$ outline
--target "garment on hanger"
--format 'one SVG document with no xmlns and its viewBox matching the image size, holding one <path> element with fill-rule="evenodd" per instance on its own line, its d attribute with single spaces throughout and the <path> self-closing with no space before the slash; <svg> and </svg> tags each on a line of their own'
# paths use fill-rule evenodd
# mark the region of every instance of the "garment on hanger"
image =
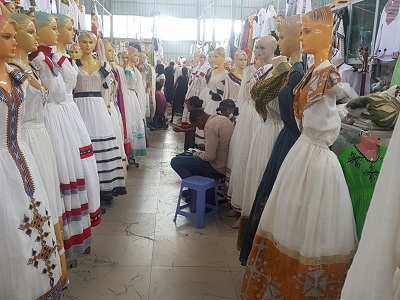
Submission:
<svg viewBox="0 0 400 300">
<path fill-rule="evenodd" d="M 341 164 L 350 194 L 351 200 L 352 200 L 353 210 L 358 238 L 360 239 L 365 220 L 375 187 L 387 149 L 383 146 L 378 145 L 378 156 L 373 160 L 366 158 L 362 152 L 354 145 L 348 145 L 343 150 L 339 157 L 339 161 Z"/>
<path fill-rule="evenodd" d="M 380 22 L 378 29 L 377 34 L 375 45 L 375 49 L 374 53 L 377 57 L 379 59 L 383 61 L 391 61 L 398 57 L 400 52 L 400 36 L 398 33 L 400 26 L 400 0 L 388 0 L 382 12 Z"/>
<path fill-rule="evenodd" d="M 45 12 L 51 14 L 52 12 L 52 1 L 50 0 L 35 0 L 36 4 L 35 9 L 36 11 L 40 11 Z"/>
<path fill-rule="evenodd" d="M 277 14 L 275 10 L 273 5 L 269 5 L 267 8 L 266 15 L 266 19 L 263 33 L 264 34 L 260 36 L 264 36 L 270 34 L 270 32 L 275 31 L 276 28 L 275 21 Z"/>
<path fill-rule="evenodd" d="M 240 261 L 245 267 L 260 220 L 262 214 L 270 193 L 272 189 L 280 168 L 287 154 L 300 135 L 300 133 L 294 116 L 293 107 L 294 96 L 293 91 L 304 75 L 303 64 L 297 61 L 292 67 L 289 73 L 288 85 L 280 91 L 278 97 L 280 114 L 284 125 L 277 138 L 266 168 L 258 188 L 255 198 L 248 220 L 247 228 L 244 234 L 240 255 Z"/>
<path fill-rule="evenodd" d="M 308 299 L 312 298 L 331 299 L 339 299 L 344 280 L 356 249 L 357 240 L 350 197 L 340 164 L 335 154 L 330 151 L 329 147 L 336 139 L 340 130 L 341 123 L 336 106 L 336 97 L 341 91 L 340 77 L 333 66 L 327 60 L 318 66 L 310 69 L 295 89 L 294 113 L 302 133 L 287 155 L 281 167 L 262 215 L 247 264 L 242 285 L 242 297 L 248 299 L 260 299 L 268 297 L 272 290 L 275 298 L 290 299 Z"/>
<path fill-rule="evenodd" d="M 296 15 L 297 8 L 298 2 L 300 0 L 286 0 L 286 12 L 285 17 L 288 18 L 288 17 Z"/>
<path fill-rule="evenodd" d="M 0 287 L 2 299 L 60 299 L 62 295 L 60 262 L 54 230 L 53 218 L 46 193 L 34 158 L 28 147 L 21 139 L 20 127 L 25 108 L 25 98 L 23 85 L 27 84 L 28 76 L 18 69 L 6 65 L 6 70 L 11 76 L 11 93 L 0 87 L 0 119 L 2 123 L 0 133 L 0 207 L 1 211 L 0 226 L 0 252 L 2 256 L 0 263 Z"/>
<path fill-rule="evenodd" d="M 76 85 L 79 70 L 74 61 L 70 58 L 59 53 L 53 53 L 52 58 L 53 64 L 57 67 L 65 83 L 66 93 L 66 100 L 63 104 L 63 108 L 69 119 L 75 133 L 77 134 L 79 145 L 80 156 L 82 164 L 84 177 L 85 177 L 86 189 L 88 197 L 89 211 L 92 227 L 99 225 L 101 221 L 100 194 L 99 178 L 97 172 L 97 166 L 95 157 L 93 151 L 93 146 L 88 131 L 77 106 L 73 99 L 73 90 Z"/>
<path fill-rule="evenodd" d="M 363 300 L 368 299 L 395 300 L 399 299 L 399 275 L 397 267 L 400 265 L 399 248 L 399 237 L 400 186 L 397 179 L 400 178 L 400 158 L 399 154 L 400 144 L 400 122 L 397 122 L 382 165 L 364 225 L 362 236 L 357 251 L 347 275 L 346 280 L 341 295 L 341 300 Z"/>
<path fill-rule="evenodd" d="M 51 47 L 40 45 L 37 51 L 33 52 L 31 62 L 32 68 L 38 75 L 49 90 L 49 98 L 47 103 L 44 107 L 45 111 L 44 117 L 45 125 L 50 137 L 56 158 L 58 172 L 60 183 L 60 190 L 64 205 L 66 218 L 63 225 L 65 254 L 67 258 L 82 252 L 91 245 L 91 223 L 90 216 L 88 211 L 89 207 L 87 190 L 79 148 L 80 148 L 80 141 L 70 119 L 64 110 L 63 104 L 67 99 L 67 95 L 65 83 L 61 75 L 54 65 L 51 59 Z"/>
<path fill-rule="evenodd" d="M 296 14 L 298 14 L 302 15 L 312 10 L 311 0 L 298 0 L 297 3 L 297 7 Z"/>
</svg>

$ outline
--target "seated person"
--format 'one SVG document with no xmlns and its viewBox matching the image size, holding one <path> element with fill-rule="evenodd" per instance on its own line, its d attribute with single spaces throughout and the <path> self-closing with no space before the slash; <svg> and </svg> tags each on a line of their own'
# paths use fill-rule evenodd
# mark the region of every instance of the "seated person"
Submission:
<svg viewBox="0 0 400 300">
<path fill-rule="evenodd" d="M 219 104 L 219 107 L 216 109 L 217 113 L 228 118 L 233 124 L 234 125 L 236 125 L 236 118 L 239 114 L 238 108 L 235 103 L 232 99 L 224 99 L 226 100 L 222 100 Z"/>
<path fill-rule="evenodd" d="M 168 126 L 167 121 L 165 117 L 165 114 L 167 106 L 166 98 L 164 94 L 162 93 L 161 88 L 162 90 L 162 85 L 160 82 L 156 82 L 156 89 L 155 94 L 156 104 L 155 115 L 150 125 L 155 128 L 153 129 L 162 128 L 167 128 Z"/>
<path fill-rule="evenodd" d="M 225 174 L 230 142 L 234 128 L 232 122 L 230 122 L 228 118 L 218 115 L 214 115 L 210 116 L 201 109 L 198 108 L 191 111 L 189 120 L 191 124 L 204 131 L 206 143 L 204 152 L 194 152 L 192 156 L 178 156 L 171 159 L 171 166 L 181 178 L 185 178 L 196 175 L 214 178 L 222 178 Z"/>
</svg>

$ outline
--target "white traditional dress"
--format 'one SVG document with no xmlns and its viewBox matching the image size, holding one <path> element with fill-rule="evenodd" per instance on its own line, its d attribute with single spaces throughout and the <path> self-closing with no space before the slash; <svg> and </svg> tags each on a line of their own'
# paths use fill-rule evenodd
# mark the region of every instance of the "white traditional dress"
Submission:
<svg viewBox="0 0 400 300">
<path fill-rule="evenodd" d="M 55 66 L 57 66 L 65 83 L 66 93 L 66 101 L 62 102 L 63 108 L 79 138 L 80 153 L 83 169 L 88 197 L 89 209 L 92 227 L 99 225 L 101 221 L 100 192 L 99 178 L 97 172 L 97 166 L 90 137 L 85 124 L 83 120 L 76 104 L 73 100 L 73 90 L 76 85 L 78 73 L 79 72 L 78 68 L 73 60 L 59 53 L 52 54 L 52 59 Z"/>
<path fill-rule="evenodd" d="M 111 70 L 107 63 L 102 63 L 100 69 L 91 74 L 87 74 L 80 66 L 76 86 L 73 93 L 74 100 L 78 107 L 89 134 L 93 147 L 94 154 L 97 164 L 97 168 L 100 185 L 100 194 L 101 200 L 108 202 L 115 196 L 126 194 L 125 181 L 121 154 L 117 140 L 115 136 L 113 125 L 104 99 L 104 95 L 110 87 L 110 82 L 109 78 Z M 77 65 L 82 65 L 79 61 Z"/>
<path fill-rule="evenodd" d="M 214 73 L 218 70 L 214 70 L 211 75 L 210 81 L 209 81 L 208 85 L 207 85 L 210 91 L 208 96 L 206 99 L 202 99 L 207 103 L 204 110 L 207 114 L 214 115 L 216 114 L 216 110 L 219 106 L 219 102 L 223 100 L 222 96 L 224 92 L 225 78 L 228 73 L 229 72 L 225 70 L 217 74 Z"/>
<path fill-rule="evenodd" d="M 62 102 L 66 101 L 66 91 L 65 84 L 62 77 L 54 66 L 50 57 L 52 48 L 41 45 L 36 52 L 31 54 L 34 58 L 31 62 L 33 71 L 37 73 L 40 78 L 49 91 L 49 99 L 45 109 L 44 117 L 45 125 L 50 137 L 56 159 L 58 172 L 60 183 L 60 189 L 65 210 L 65 214 L 63 215 L 64 245 L 67 257 L 83 252 L 87 248 L 91 245 L 91 227 L 89 211 L 88 198 L 86 190 L 86 186 L 79 149 L 79 142 L 77 134 L 68 116 L 65 112 L 63 107 Z"/>
<path fill-rule="evenodd" d="M 276 299 L 339 299 L 346 275 L 357 246 L 357 239 L 351 201 L 343 173 L 337 157 L 328 147 L 336 140 L 342 124 L 336 107 L 336 96 L 342 91 L 339 74 L 328 60 L 317 67 L 310 70 L 294 90 L 295 96 L 294 111 L 302 133 L 284 160 L 262 215 L 247 264 L 242 285 L 241 298 L 246 299 L 265 299 L 272 296 Z"/>
<path fill-rule="evenodd" d="M 0 87 L 0 119 L 2 123 L 0 131 L 0 236 L 0 252 L 2 256 L 0 263 L 0 283 L 1 299 L 8 300 L 47 299 L 60 299 L 62 295 L 61 286 L 61 274 L 60 261 L 50 208 L 47 196 L 34 158 L 28 147 L 21 139 L 21 120 L 24 114 L 24 97 L 22 85 L 27 78 L 21 71 L 7 66 L 7 70 L 12 78 L 11 94 Z"/>
<path fill-rule="evenodd" d="M 225 79 L 223 97 L 222 95 L 223 100 L 226 99 L 232 99 L 237 104 L 239 92 L 241 85 L 242 79 L 236 76 L 234 73 L 231 72 L 227 74 Z"/>
<path fill-rule="evenodd" d="M 258 80 L 262 77 L 268 76 L 272 69 L 272 65 L 268 64 L 257 70 L 250 80 L 242 85 L 240 98 L 244 99 L 239 104 L 239 109 L 241 114 L 236 124 L 234 132 L 234 145 L 230 145 L 230 151 L 232 148 L 233 154 L 233 159 L 230 177 L 228 193 L 231 198 L 231 204 L 234 209 L 241 212 L 244 194 L 245 172 L 248 161 L 250 148 L 252 139 L 262 119 L 255 109 L 253 101 L 250 94 L 250 90 Z"/>
</svg>

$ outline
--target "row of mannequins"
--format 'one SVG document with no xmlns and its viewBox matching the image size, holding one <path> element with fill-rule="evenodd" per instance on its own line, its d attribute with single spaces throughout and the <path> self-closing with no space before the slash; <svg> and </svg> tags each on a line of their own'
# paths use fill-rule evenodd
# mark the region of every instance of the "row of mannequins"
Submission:
<svg viewBox="0 0 400 300">
<path fill-rule="evenodd" d="M 245 54 L 237 51 L 234 61 L 234 73 L 229 73 L 223 68 L 224 52 L 217 48 L 207 64 L 204 54 L 190 77 L 187 99 L 197 94 L 204 101 L 203 109 L 213 115 L 219 101 L 228 97 L 236 101 L 240 111 L 230 145 L 226 179 L 233 212 L 240 212 L 238 242 L 240 260 L 246 267 L 242 284 L 241 299 L 392 299 L 392 283 L 396 265 L 398 261 L 397 256 L 382 259 L 388 267 L 384 281 L 378 279 L 378 275 L 371 276 L 376 282 L 369 280 L 370 286 L 366 286 L 357 277 L 367 278 L 372 271 L 363 266 L 366 258 L 383 274 L 385 269 L 376 263 L 373 253 L 364 247 L 358 260 L 356 252 L 360 238 L 362 246 L 364 234 L 368 240 L 365 244 L 371 247 L 378 231 L 373 228 L 372 220 L 384 229 L 391 225 L 378 221 L 378 216 L 385 213 L 394 220 L 394 212 L 389 208 L 395 204 L 390 203 L 386 212 L 380 212 L 374 201 L 382 201 L 384 190 L 379 184 L 396 177 L 391 165 L 387 165 L 388 172 L 380 175 L 385 169 L 383 158 L 388 155 L 394 161 L 395 151 L 380 145 L 378 137 L 362 136 L 359 143 L 345 147 L 339 157 L 329 148 L 338 137 L 341 127 L 341 121 L 336 104 L 338 100 L 353 99 L 354 93 L 342 81 L 337 69 L 331 62 L 331 40 L 333 25 L 332 11 L 328 6 L 308 12 L 302 16 L 297 15 L 284 19 L 278 27 L 279 41 L 268 35 L 257 40 L 254 54 L 256 59 L 255 64 L 240 68 L 239 57 L 246 59 Z M 314 65 L 305 73 L 301 60 L 300 43 L 303 53 L 315 55 Z M 369 297 L 367 291 L 371 292 L 371 286 L 378 286 L 381 294 L 374 293 L 375 297 Z M 397 233 L 393 229 L 381 239 L 386 242 Z M 392 184 L 397 193 L 389 196 L 398 200 L 398 185 Z M 395 250 L 397 244 L 391 243 L 383 249 Z M 282 56 L 273 57 L 277 44 Z M 372 200 L 371 208 L 375 210 L 371 218 L 367 214 Z M 376 183 L 380 198 L 373 196 Z M 353 269 L 351 265 L 354 258 L 358 262 Z M 196 137 L 201 137 L 201 132 L 196 132 Z M 378 250 L 384 258 L 384 250 Z M 357 296 L 358 291 L 362 293 L 364 297 Z M 377 250 L 382 245 L 374 245 Z M 400 274 L 395 279 L 400 282 Z"/>
<path fill-rule="evenodd" d="M 65 259 L 89 251 L 92 241 L 92 228 L 101 223 L 101 203 L 110 203 L 114 197 L 126 194 L 126 163 L 128 158 L 146 155 L 145 123 L 146 109 L 146 97 L 142 77 L 135 65 L 139 63 L 139 51 L 134 47 L 125 53 L 125 69 L 114 63 L 115 51 L 113 45 L 107 41 L 99 42 L 93 33 L 83 31 L 78 38 L 78 44 L 70 51 L 80 58 L 75 60 L 66 53 L 67 46 L 73 44 L 75 36 L 73 19 L 65 15 L 54 15 L 43 12 L 35 12 L 34 17 L 15 13 L 0 16 L 0 112 L 3 125 L 0 134 L 0 184 L 1 188 L 0 251 L 3 256 L 0 262 L 0 281 L 1 299 L 60 299 L 62 291 L 69 283 Z M 92 55 L 97 44 L 97 56 Z"/>
</svg>

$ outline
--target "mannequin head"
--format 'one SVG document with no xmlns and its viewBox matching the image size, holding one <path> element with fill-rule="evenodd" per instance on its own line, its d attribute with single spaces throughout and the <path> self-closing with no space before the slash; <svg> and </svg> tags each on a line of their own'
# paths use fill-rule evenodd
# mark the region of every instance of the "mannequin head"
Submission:
<svg viewBox="0 0 400 300">
<path fill-rule="evenodd" d="M 114 45 L 109 42 L 110 41 L 104 40 L 105 55 L 108 62 L 115 62 L 115 52 Z"/>
<path fill-rule="evenodd" d="M 208 55 L 207 59 L 210 66 L 213 67 L 215 65 L 214 60 L 214 51 L 210 51 L 208 54 Z"/>
<path fill-rule="evenodd" d="M 27 54 L 36 51 L 38 46 L 38 37 L 36 33 L 36 28 L 34 23 L 34 19 L 27 15 L 23 14 L 10 14 L 9 17 L 17 23 L 17 32 L 15 37 L 17 44 L 17 49 L 21 50 Z"/>
<path fill-rule="evenodd" d="M 242 50 L 239 50 L 234 53 L 234 57 L 233 64 L 235 69 L 238 70 L 243 70 L 247 65 L 247 56 L 246 52 Z"/>
<path fill-rule="evenodd" d="M 82 56 L 92 55 L 97 43 L 97 38 L 95 34 L 89 31 L 85 31 L 81 33 L 78 38 L 78 42 L 82 52 Z"/>
<path fill-rule="evenodd" d="M 121 54 L 121 64 L 124 68 L 125 67 L 128 65 L 129 61 L 129 56 L 128 51 L 123 51 Z"/>
<path fill-rule="evenodd" d="M 57 45 L 59 35 L 57 23 L 57 18 L 48 13 L 42 12 L 35 12 L 36 25 L 36 29 L 39 40 L 38 40 L 40 45 L 51 46 Z"/>
<path fill-rule="evenodd" d="M 277 42 L 275 38 L 271 36 L 264 36 L 259 39 L 256 43 L 254 54 L 255 54 L 255 58 L 262 60 L 262 61 L 270 63 L 270 62 L 274 56 L 274 52 L 277 46 Z"/>
<path fill-rule="evenodd" d="M 207 61 L 207 57 L 205 53 L 201 53 L 199 57 L 199 61 L 200 65 L 202 65 Z"/>
<path fill-rule="evenodd" d="M 139 64 L 142 65 L 147 64 L 147 60 L 148 60 L 146 53 L 140 53 L 139 56 Z"/>
<path fill-rule="evenodd" d="M 75 34 L 74 29 L 74 23 L 73 19 L 67 16 L 59 14 L 58 14 L 54 16 L 58 17 L 57 18 L 57 22 L 58 30 L 60 34 L 58 41 L 59 44 L 68 45 L 73 43 L 74 41 Z"/>
<path fill-rule="evenodd" d="M 0 16 L 0 60 L 10 59 L 15 57 L 16 47 L 17 43 L 16 42 L 15 37 L 17 30 L 17 26 L 16 22 L 8 17 L 4 16 Z"/>
<path fill-rule="evenodd" d="M 215 49 L 213 54 L 214 60 L 214 64 L 218 66 L 226 64 L 225 63 L 225 49 L 222 47 L 218 47 L 220 48 Z"/>
<path fill-rule="evenodd" d="M 138 64 L 139 62 L 140 54 L 138 49 L 132 46 L 128 48 L 128 61 L 131 66 L 134 66 Z"/>
<path fill-rule="evenodd" d="M 333 28 L 333 16 L 331 8 L 329 6 L 325 6 L 311 11 L 307 13 L 302 16 L 302 29 L 300 39 L 302 46 L 303 52 L 307 54 L 314 54 L 315 64 L 318 65 L 324 61 L 330 59 L 329 55 L 330 51 Z"/>
<path fill-rule="evenodd" d="M 195 67 L 200 61 L 201 50 L 200 52 L 200 50 L 196 50 L 193 55 L 193 63 Z"/>
<path fill-rule="evenodd" d="M 5 7 L 11 12 L 9 13 L 16 13 L 16 7 L 14 3 L 15 2 L 10 2 L 12 1 L 4 3 Z"/>
<path fill-rule="evenodd" d="M 293 62 L 296 62 L 300 60 L 300 45 L 299 40 L 302 28 L 301 19 L 300 15 L 295 15 L 283 20 L 278 26 L 279 38 L 278 44 L 281 54 L 290 58 L 293 56 Z"/>
<path fill-rule="evenodd" d="M 69 51 L 69 55 L 74 59 L 81 59 L 82 55 L 82 51 L 78 43 L 73 43 L 75 44 L 72 44 Z"/>
</svg>

